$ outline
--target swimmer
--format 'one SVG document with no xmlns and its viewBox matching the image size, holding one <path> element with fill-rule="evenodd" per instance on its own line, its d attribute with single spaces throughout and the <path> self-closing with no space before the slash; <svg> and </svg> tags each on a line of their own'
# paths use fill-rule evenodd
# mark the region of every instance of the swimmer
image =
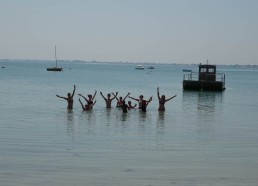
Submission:
<svg viewBox="0 0 258 186">
<path fill-rule="evenodd" d="M 115 100 L 115 96 L 114 95 L 111 99 L 111 94 L 109 93 L 107 94 L 107 98 L 104 97 L 101 91 L 100 94 L 102 96 L 106 103 L 106 108 L 111 108 L 111 104 L 113 100 L 114 98 Z M 118 93 L 117 91 L 115 95 L 119 94 Z"/>
<path fill-rule="evenodd" d="M 175 95 L 167 99 L 166 100 L 165 95 L 162 95 L 160 98 L 159 90 L 159 86 L 157 89 L 157 94 L 159 102 L 159 106 L 158 111 L 165 111 L 165 103 L 170 100 L 176 97 L 178 95 Z"/>
<path fill-rule="evenodd" d="M 55 95 L 59 98 L 61 98 L 66 100 L 68 104 L 67 107 L 67 109 L 73 109 L 73 98 L 75 91 L 76 87 L 74 84 L 74 89 L 72 94 L 70 93 L 67 94 L 67 97 L 63 97 L 58 95 Z"/>
</svg>

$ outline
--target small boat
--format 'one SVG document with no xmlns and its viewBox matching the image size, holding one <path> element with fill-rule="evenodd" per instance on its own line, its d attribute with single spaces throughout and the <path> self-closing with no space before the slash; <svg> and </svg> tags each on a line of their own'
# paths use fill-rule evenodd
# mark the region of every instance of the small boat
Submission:
<svg viewBox="0 0 258 186">
<path fill-rule="evenodd" d="M 183 72 L 192 72 L 192 70 L 188 69 L 183 69 Z"/>
<path fill-rule="evenodd" d="M 58 67 L 57 64 L 57 60 L 56 49 L 56 45 L 55 48 L 55 54 L 56 66 L 47 68 L 47 71 L 63 71 L 63 68 L 62 67 Z"/>
<path fill-rule="evenodd" d="M 46 69 L 48 70 L 46 71 L 63 71 L 62 67 L 50 67 Z"/>
<path fill-rule="evenodd" d="M 156 69 L 152 66 L 148 66 L 147 69 Z"/>
<path fill-rule="evenodd" d="M 135 67 L 135 69 L 140 70 L 144 70 L 144 66 L 140 65 L 139 65 Z"/>
<path fill-rule="evenodd" d="M 183 85 L 183 89 L 186 90 L 201 90 L 206 91 L 204 90 L 211 91 L 221 91 L 225 90 L 225 74 L 223 73 L 216 73 L 216 65 L 204 64 L 205 65 L 201 64 L 199 66 L 199 73 L 189 72 L 191 73 L 186 73 L 184 74 Z"/>
</svg>

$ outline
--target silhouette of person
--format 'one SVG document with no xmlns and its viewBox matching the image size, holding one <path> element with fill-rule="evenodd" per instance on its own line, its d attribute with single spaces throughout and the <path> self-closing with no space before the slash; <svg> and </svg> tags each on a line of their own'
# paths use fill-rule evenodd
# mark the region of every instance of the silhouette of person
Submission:
<svg viewBox="0 0 258 186">
<path fill-rule="evenodd" d="M 150 97 L 148 101 L 146 100 L 142 100 L 142 107 L 141 108 L 142 112 L 147 112 L 147 108 L 148 104 L 152 101 L 152 97 Z"/>
<path fill-rule="evenodd" d="M 159 102 L 159 106 L 158 111 L 165 111 L 165 103 L 170 100 L 176 97 L 178 95 L 175 95 L 167 99 L 166 100 L 165 95 L 162 95 L 160 98 L 159 90 L 159 86 L 157 89 L 157 94 Z"/>
<path fill-rule="evenodd" d="M 100 94 L 102 96 L 106 103 L 106 108 L 111 108 L 111 105 L 114 98 L 115 100 L 115 96 L 114 95 L 111 99 L 111 94 L 109 93 L 107 94 L 107 98 L 104 97 L 101 91 Z M 116 92 L 116 96 L 118 93 L 119 92 Z"/>
<path fill-rule="evenodd" d="M 92 105 L 97 92 L 95 89 L 95 92 L 93 96 L 90 94 L 88 94 L 88 99 L 84 96 L 81 94 L 77 94 L 80 96 L 84 98 L 88 105 Z"/>
<path fill-rule="evenodd" d="M 120 106 L 124 103 L 122 102 L 126 100 L 125 99 L 131 94 L 129 93 L 123 98 L 124 97 L 119 97 L 119 100 L 117 97 L 117 95 L 113 94 L 115 93 L 112 93 L 115 97 L 117 101 L 117 107 L 122 107 Z"/>
<path fill-rule="evenodd" d="M 138 109 L 141 109 L 142 108 L 142 104 L 144 96 L 142 95 L 140 95 L 138 99 L 136 98 L 132 98 L 134 97 L 129 96 L 129 98 L 134 100 L 138 102 Z M 146 99 L 145 101 L 147 101 Z"/>
<path fill-rule="evenodd" d="M 132 101 L 128 101 L 128 110 L 129 110 L 134 108 L 138 105 L 136 104 L 133 106 L 131 102 Z"/>
<path fill-rule="evenodd" d="M 74 84 L 74 89 L 72 94 L 70 93 L 67 94 L 67 97 L 63 97 L 58 95 L 55 95 L 59 98 L 61 98 L 66 100 L 68 104 L 67 107 L 67 109 L 73 109 L 73 98 L 75 91 L 76 87 Z"/>
<path fill-rule="evenodd" d="M 79 97 L 79 101 L 83 110 L 83 111 L 87 111 L 91 110 L 96 102 L 96 99 L 92 104 L 88 105 L 90 104 L 85 104 L 85 107 L 83 104 L 80 99 Z"/>
<path fill-rule="evenodd" d="M 129 108 L 125 101 L 123 99 L 121 106 L 121 107 L 123 111 L 123 113 L 127 113 Z"/>
</svg>

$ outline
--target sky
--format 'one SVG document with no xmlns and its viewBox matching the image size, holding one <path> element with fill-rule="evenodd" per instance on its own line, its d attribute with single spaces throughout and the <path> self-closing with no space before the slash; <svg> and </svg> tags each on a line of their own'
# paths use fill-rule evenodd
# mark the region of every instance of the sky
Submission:
<svg viewBox="0 0 258 186">
<path fill-rule="evenodd" d="M 58 58 L 64 60 L 77 60 L 111 62 L 132 62 L 141 63 L 145 62 L 156 63 L 197 63 L 205 63 L 208 59 L 211 64 L 258 64 L 258 0 L 0 0 L 0 59 L 23 59 L 54 60 L 54 49 L 56 44 Z"/>
</svg>

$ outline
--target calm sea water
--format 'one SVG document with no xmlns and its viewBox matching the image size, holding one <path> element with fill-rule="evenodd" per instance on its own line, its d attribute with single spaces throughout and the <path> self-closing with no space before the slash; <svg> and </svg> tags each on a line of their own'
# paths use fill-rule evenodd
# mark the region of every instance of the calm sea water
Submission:
<svg viewBox="0 0 258 186">
<path fill-rule="evenodd" d="M 226 90 L 222 92 L 190 92 L 182 90 L 183 68 L 189 68 L 197 70 L 197 66 L 167 65 L 155 65 L 155 69 L 142 71 L 134 69 L 135 65 L 131 64 L 106 64 L 62 63 L 64 72 L 47 72 L 46 68 L 54 64 L 47 62 L 23 62 L 1 61 L 0 66 L 6 66 L 0 70 L 0 93 L 1 97 L 0 128 L 0 185 L 7 186 L 50 186 L 54 185 L 71 186 L 89 185 L 104 186 L 124 186 L 211 185 L 248 185 L 253 186 L 258 184 L 258 103 L 257 95 L 258 91 L 258 68 L 250 67 L 218 67 L 218 71 L 226 74 Z M 100 90 L 105 95 L 110 92 L 119 92 L 119 96 L 125 96 L 129 91 L 134 98 L 142 94 L 147 98 L 153 95 L 153 101 L 149 104 L 146 115 L 136 109 L 124 114 L 115 106 L 115 101 L 112 109 L 106 109 L 104 101 L 100 95 Z M 82 112 L 78 99 L 78 93 L 87 94 L 93 94 L 96 89 L 98 92 L 96 98 L 97 102 L 92 111 L 88 112 Z M 169 97 L 177 93 L 176 98 L 166 103 L 166 111 L 163 115 L 157 111 L 158 103 L 156 91 L 158 85 L 161 93 Z M 68 92 L 72 92 L 74 83 L 77 86 L 73 111 L 66 111 L 66 101 L 56 98 L 56 93 L 65 97 Z"/>
</svg>

